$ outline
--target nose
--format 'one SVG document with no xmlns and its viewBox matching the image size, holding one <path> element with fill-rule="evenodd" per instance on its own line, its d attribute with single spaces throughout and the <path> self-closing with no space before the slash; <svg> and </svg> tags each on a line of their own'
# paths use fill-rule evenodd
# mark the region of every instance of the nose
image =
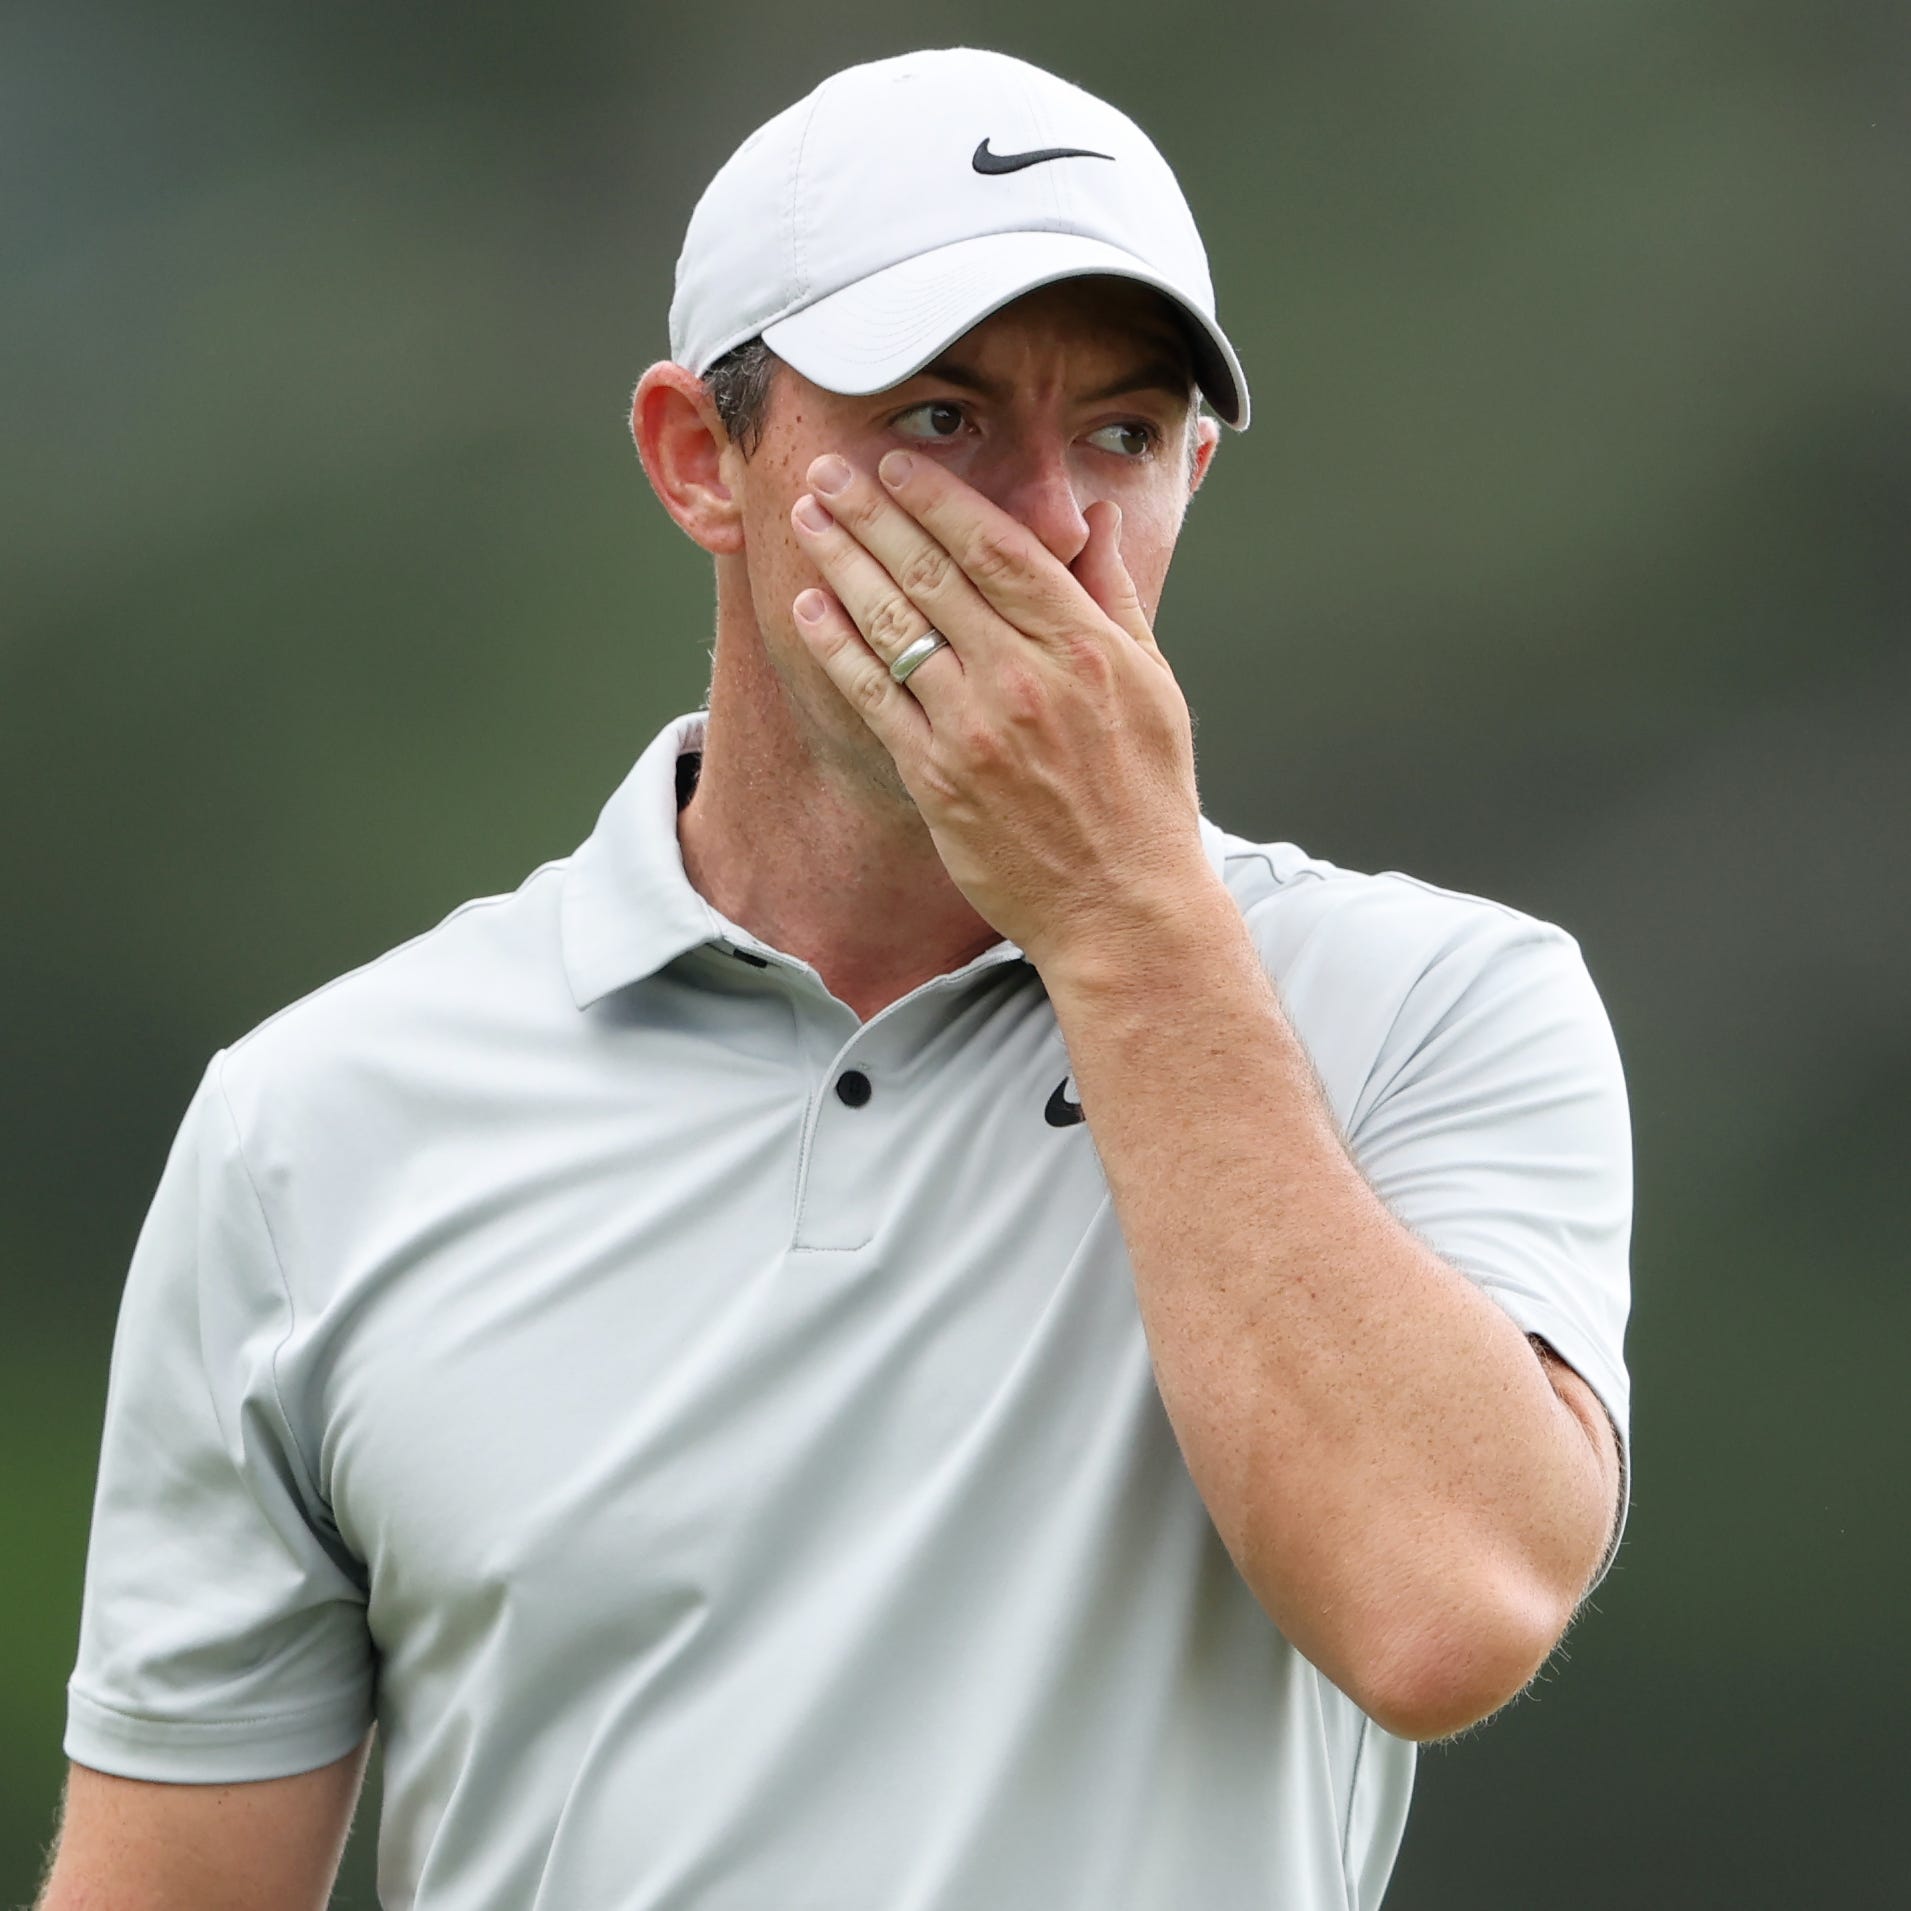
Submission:
<svg viewBox="0 0 1911 1911">
<path fill-rule="evenodd" d="M 1067 461 L 1065 440 L 1030 443 L 1025 441 L 1005 451 L 997 468 L 980 476 L 978 487 L 998 506 L 1034 532 L 1052 555 L 1069 566 L 1088 543 L 1089 531 L 1083 512 L 1094 496 L 1079 495 Z"/>
</svg>

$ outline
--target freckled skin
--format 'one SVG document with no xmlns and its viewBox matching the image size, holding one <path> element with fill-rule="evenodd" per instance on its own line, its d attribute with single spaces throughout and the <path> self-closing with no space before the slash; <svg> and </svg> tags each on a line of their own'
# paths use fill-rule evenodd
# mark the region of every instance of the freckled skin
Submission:
<svg viewBox="0 0 1911 1911">
<path fill-rule="evenodd" d="M 806 473 L 815 457 L 834 450 L 865 472 L 898 445 L 936 458 L 1030 528 L 1062 562 L 1073 562 L 1087 539 L 1083 510 L 1098 499 L 1112 499 L 1123 511 L 1122 555 L 1152 622 L 1191 492 L 1186 433 L 1201 435 L 1193 483 L 1205 474 L 1220 427 L 1171 393 L 1149 390 L 1089 406 L 1081 396 L 1104 388 L 1137 364 L 1167 353 L 1185 361 L 1183 338 L 1161 295 L 1132 283 L 1092 278 L 1065 282 L 1026 295 L 974 327 L 945 355 L 1008 389 L 1007 402 L 986 401 L 926 372 L 887 392 L 858 397 L 825 392 L 786 366 L 776 376 L 762 439 L 748 460 L 733 446 L 724 452 L 723 475 L 740 505 L 743 551 L 738 559 L 719 559 L 720 609 L 748 615 L 806 749 L 838 776 L 891 804 L 915 807 L 888 752 L 826 676 L 795 629 L 791 604 L 801 591 L 822 581 L 791 528 L 789 510 L 809 488 Z M 952 444 L 910 435 L 893 422 L 905 407 L 943 399 L 962 406 L 975 427 Z M 1154 426 L 1162 440 L 1152 458 L 1125 460 L 1085 441 L 1090 432 L 1130 418 Z M 741 566 L 740 579 L 722 574 L 732 562 Z"/>
</svg>

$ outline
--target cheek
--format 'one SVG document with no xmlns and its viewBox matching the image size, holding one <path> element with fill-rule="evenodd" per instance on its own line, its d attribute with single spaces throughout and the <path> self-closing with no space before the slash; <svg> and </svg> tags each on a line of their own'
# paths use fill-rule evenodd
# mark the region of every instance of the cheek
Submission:
<svg viewBox="0 0 1911 1911">
<path fill-rule="evenodd" d="M 742 509 L 744 553 L 760 618 L 788 620 L 790 600 L 802 589 L 818 581 L 815 568 L 800 545 L 790 521 L 790 510 L 805 488 L 786 473 L 756 473 Z"/>
<path fill-rule="evenodd" d="M 1184 513 L 1179 500 L 1147 499 L 1122 500 L 1123 520 L 1120 538 L 1122 560 L 1145 604 L 1151 611 L 1162 589 Z"/>
</svg>

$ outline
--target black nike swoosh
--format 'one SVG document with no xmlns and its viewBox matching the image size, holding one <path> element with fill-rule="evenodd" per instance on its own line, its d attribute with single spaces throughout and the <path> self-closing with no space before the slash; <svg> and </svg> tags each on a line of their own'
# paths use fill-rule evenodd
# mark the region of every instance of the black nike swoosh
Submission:
<svg viewBox="0 0 1911 1911">
<path fill-rule="evenodd" d="M 1081 149 L 1040 149 L 1021 153 L 1004 155 L 991 152 L 989 139 L 985 137 L 978 145 L 972 158 L 973 169 L 980 174 L 995 175 L 1012 173 L 1040 163 L 1071 157 L 1089 157 L 1112 161 L 1114 156 Z"/>
<path fill-rule="evenodd" d="M 1056 1087 L 1048 1099 L 1043 1113 L 1048 1124 L 1059 1128 L 1082 1122 L 1086 1118 L 1080 1101 L 1071 1101 L 1064 1095 L 1069 1079 L 1065 1077 Z"/>
</svg>

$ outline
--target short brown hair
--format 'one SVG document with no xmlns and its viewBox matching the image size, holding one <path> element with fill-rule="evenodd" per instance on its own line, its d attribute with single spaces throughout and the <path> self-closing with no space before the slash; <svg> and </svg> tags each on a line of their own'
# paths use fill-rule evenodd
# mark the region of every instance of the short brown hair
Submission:
<svg viewBox="0 0 1911 1911">
<path fill-rule="evenodd" d="M 754 337 L 719 357 L 702 375 L 726 432 L 747 459 L 753 454 L 764 430 L 774 376 L 781 362 L 760 337 Z"/>
</svg>

